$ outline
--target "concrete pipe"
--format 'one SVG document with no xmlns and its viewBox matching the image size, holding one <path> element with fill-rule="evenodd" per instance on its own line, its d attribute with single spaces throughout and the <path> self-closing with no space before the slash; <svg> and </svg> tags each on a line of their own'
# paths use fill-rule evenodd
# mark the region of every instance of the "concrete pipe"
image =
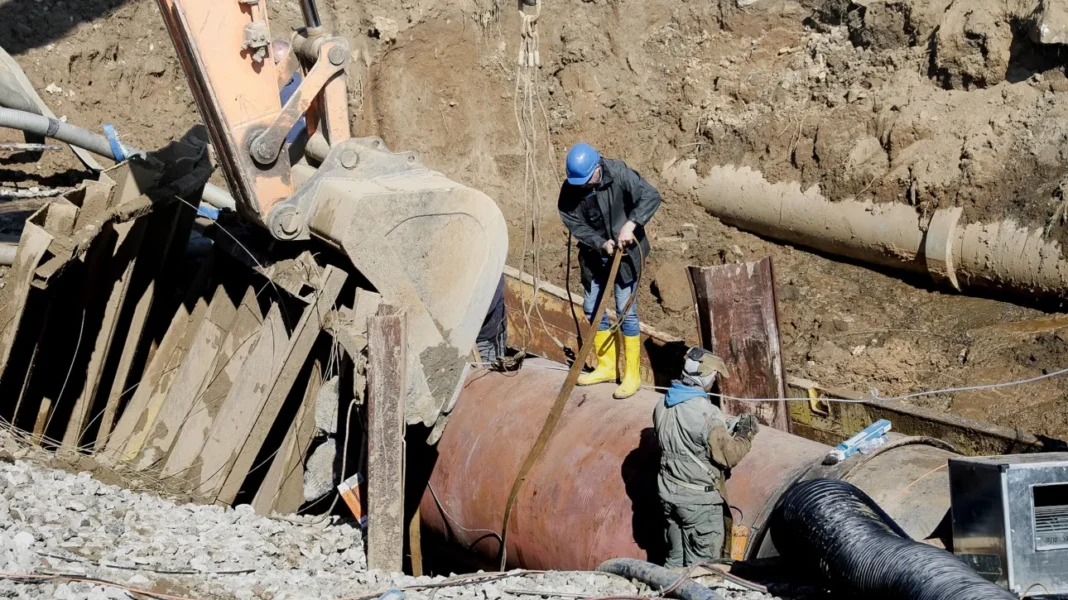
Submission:
<svg viewBox="0 0 1068 600">
<path fill-rule="evenodd" d="M 821 195 L 817 186 L 802 191 L 798 183 L 770 183 L 758 172 L 745 167 L 715 166 L 705 175 L 698 176 L 693 159 L 668 164 L 663 175 L 676 189 L 693 191 L 707 211 L 726 223 L 766 237 L 878 265 L 929 274 L 936 281 L 960 290 L 969 287 L 989 287 L 1023 294 L 1068 298 L 1068 264 L 1058 243 L 1044 238 L 1041 231 L 1028 229 L 1008 220 L 998 223 L 960 225 L 961 208 L 939 209 L 928 220 L 921 217 L 913 207 L 898 203 L 874 203 L 849 199 L 834 202 Z"/>
<path fill-rule="evenodd" d="M 555 434 L 540 461 L 532 469 L 515 505 L 507 541 L 510 568 L 591 570 L 609 558 L 626 557 L 657 561 L 664 557 L 664 529 L 657 489 L 659 452 L 652 426 L 652 411 L 662 395 L 645 389 L 626 402 L 612 399 L 613 385 L 575 389 Z M 564 365 L 533 358 L 516 374 L 477 372 L 467 382 L 438 447 L 438 459 L 420 507 L 424 526 L 490 565 L 499 556 L 499 533 L 509 489 L 565 378 Z M 735 521 L 753 529 L 747 551 L 751 557 L 773 553 L 763 529 L 775 501 L 789 485 L 801 478 L 824 476 L 845 478 L 884 503 L 889 513 L 918 539 L 925 539 L 947 512 L 949 491 L 943 467 L 951 451 L 914 439 L 894 443 L 874 455 L 854 457 L 832 468 L 818 465 L 830 447 L 767 427 L 756 436 L 751 453 L 734 469 L 727 486 L 731 504 L 738 509 Z"/>
</svg>

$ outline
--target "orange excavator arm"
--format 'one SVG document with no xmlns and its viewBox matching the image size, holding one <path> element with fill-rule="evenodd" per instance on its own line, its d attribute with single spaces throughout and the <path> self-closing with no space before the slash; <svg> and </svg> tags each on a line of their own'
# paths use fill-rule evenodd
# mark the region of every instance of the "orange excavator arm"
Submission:
<svg viewBox="0 0 1068 600">
<path fill-rule="evenodd" d="M 306 24 L 287 40 L 291 51 L 285 58 L 274 56 L 266 0 L 157 0 L 239 211 L 246 219 L 263 225 L 278 240 L 318 239 L 340 250 L 389 303 L 407 310 L 410 352 L 417 364 L 409 365 L 408 421 L 432 425 L 455 396 L 462 379 L 463 367 L 497 287 L 507 253 L 507 227 L 498 206 L 489 197 L 424 167 L 413 153 L 392 153 L 379 138 L 351 138 L 345 70 L 352 60 L 349 41 L 325 32 L 313 0 L 301 2 Z M 311 138 L 306 147 L 323 149 L 317 156 L 292 163 L 286 137 L 302 116 L 306 118 Z M 299 86 L 283 106 L 279 90 L 298 67 L 304 76 Z"/>
</svg>

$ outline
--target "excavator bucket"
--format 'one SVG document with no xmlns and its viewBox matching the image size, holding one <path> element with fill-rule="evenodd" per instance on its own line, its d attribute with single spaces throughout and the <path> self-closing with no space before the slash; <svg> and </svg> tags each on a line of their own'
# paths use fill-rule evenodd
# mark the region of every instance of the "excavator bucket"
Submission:
<svg viewBox="0 0 1068 600">
<path fill-rule="evenodd" d="M 257 2 L 217 2 L 213 0 L 157 0 L 241 215 L 265 227 L 279 241 L 319 238 L 344 253 L 356 271 L 381 295 L 383 301 L 407 312 L 409 352 L 407 422 L 434 425 L 456 397 L 464 371 L 501 274 L 507 251 L 507 227 L 498 206 L 487 196 L 422 166 L 412 153 L 391 153 L 379 138 L 350 138 L 345 69 L 353 57 L 347 39 L 329 36 L 316 22 L 295 33 L 288 42 L 293 51 L 283 56 L 270 44 L 267 7 Z M 309 115 L 307 148 L 322 147 L 317 170 L 302 159 L 291 165 L 289 144 L 282 145 L 299 116 Z M 304 76 L 300 84 L 283 104 L 278 89 L 299 66 Z"/>
<path fill-rule="evenodd" d="M 379 138 L 359 138 L 337 144 L 317 171 L 293 169 L 298 183 L 302 173 L 311 176 L 299 188 L 312 198 L 311 232 L 340 248 L 386 301 L 407 310 L 410 358 L 418 363 L 409 365 L 407 421 L 431 426 L 456 397 L 468 361 L 502 273 L 508 246 L 507 226 L 498 205 L 484 193 L 462 185 L 421 165 L 413 153 L 391 153 Z"/>
</svg>

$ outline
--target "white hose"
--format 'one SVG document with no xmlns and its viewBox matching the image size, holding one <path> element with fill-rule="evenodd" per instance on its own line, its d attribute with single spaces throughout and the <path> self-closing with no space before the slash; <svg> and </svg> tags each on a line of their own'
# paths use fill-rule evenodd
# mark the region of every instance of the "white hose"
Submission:
<svg viewBox="0 0 1068 600">
<path fill-rule="evenodd" d="M 73 125 L 55 119 L 32 113 L 0 107 L 0 127 L 15 129 L 55 139 L 110 159 L 115 161 L 115 156 L 107 139 L 103 136 Z M 232 196 L 224 190 L 209 183 L 205 188 L 202 197 L 203 201 L 217 208 L 235 210 L 236 204 Z M 130 153 L 140 153 L 138 149 L 130 148 Z"/>
</svg>

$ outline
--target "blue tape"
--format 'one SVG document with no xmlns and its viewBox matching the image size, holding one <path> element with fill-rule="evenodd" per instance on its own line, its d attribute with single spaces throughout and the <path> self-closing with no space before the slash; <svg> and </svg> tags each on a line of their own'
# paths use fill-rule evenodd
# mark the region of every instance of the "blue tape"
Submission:
<svg viewBox="0 0 1068 600">
<path fill-rule="evenodd" d="M 197 215 L 201 217 L 205 217 L 212 220 L 217 220 L 221 211 L 217 208 L 203 203 L 198 206 Z"/>
<path fill-rule="evenodd" d="M 111 124 L 104 124 L 103 128 L 105 136 L 109 143 L 110 148 L 114 156 L 114 160 L 117 162 L 123 162 L 128 158 L 126 154 L 117 132 Z"/>
</svg>

